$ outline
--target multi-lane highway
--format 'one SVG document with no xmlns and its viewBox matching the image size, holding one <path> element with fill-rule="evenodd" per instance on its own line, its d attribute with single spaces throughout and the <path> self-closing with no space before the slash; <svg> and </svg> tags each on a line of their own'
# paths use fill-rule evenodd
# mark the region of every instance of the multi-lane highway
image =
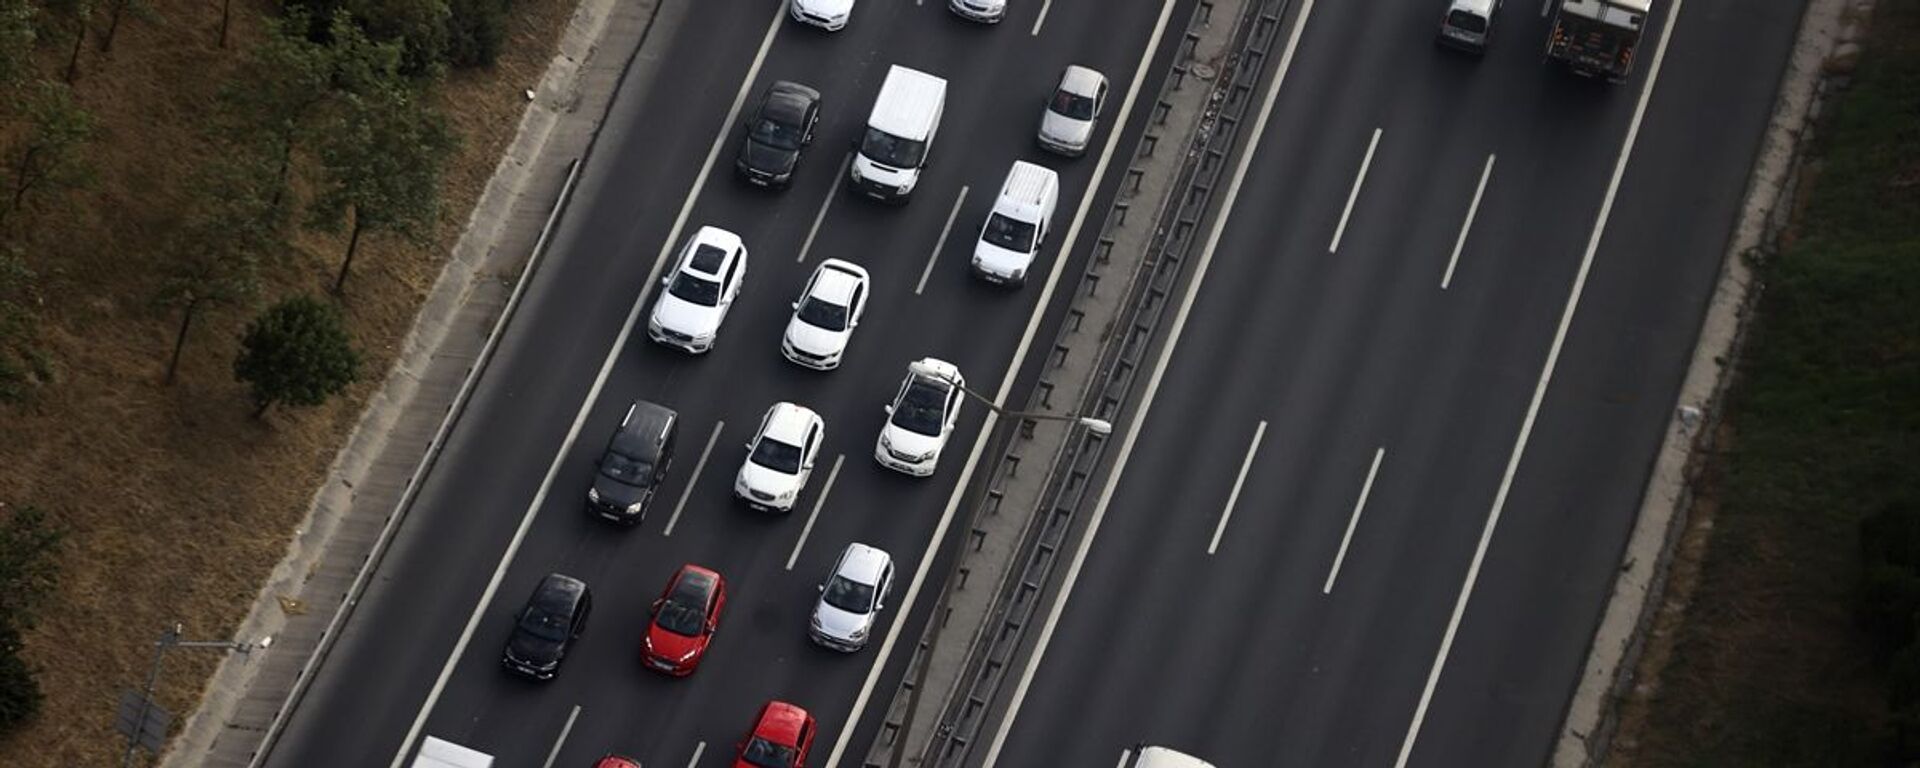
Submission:
<svg viewBox="0 0 1920 768">
<path fill-rule="evenodd" d="M 844 31 L 828 34 L 787 21 L 780 3 L 665 2 L 654 33 L 669 41 L 620 92 L 542 268 L 370 588 L 268 761 L 275 766 L 389 766 L 420 733 L 440 736 L 493 753 L 505 766 L 580 765 L 613 750 L 659 765 L 718 764 L 768 697 L 808 706 L 820 720 L 819 759 L 844 736 L 858 694 L 873 682 L 881 635 L 862 653 L 848 656 L 812 646 L 805 633 L 815 586 L 843 545 L 856 540 L 891 550 L 902 572 L 882 623 L 889 628 L 976 444 L 982 412 L 970 405 L 935 477 L 919 481 L 876 467 L 870 456 L 877 430 L 909 361 L 929 354 L 957 363 L 979 390 L 1006 390 L 1018 350 L 1040 331 L 1047 270 L 1075 275 L 1090 237 L 1063 256 L 1056 236 L 1024 290 L 992 290 L 966 274 L 972 239 L 1011 161 L 1024 158 L 1061 170 L 1063 189 L 1054 231 L 1065 234 L 1091 184 L 1121 99 L 1139 72 L 1160 73 L 1172 45 L 1151 52 L 1175 1 L 1014 3 L 1006 22 L 990 28 L 958 20 L 939 3 L 866 1 Z M 891 209 L 846 195 L 841 163 L 888 66 L 897 62 L 948 78 L 948 105 L 933 160 L 908 206 Z M 696 359 L 649 343 L 639 327 L 663 253 L 702 224 L 742 234 L 752 255 L 744 289 L 711 354 Z M 608 433 L 635 397 L 677 408 L 683 424 L 672 475 L 643 526 L 623 531 L 588 517 L 581 498 Z M 753 514 L 730 498 L 731 479 L 759 415 L 778 399 L 805 403 L 825 416 L 827 437 L 815 478 L 790 517 Z M 730 175 L 739 111 L 776 78 L 806 82 L 826 94 L 818 139 L 785 193 L 748 189 Z M 821 375 L 783 361 L 777 347 L 792 301 L 813 266 L 827 256 L 855 260 L 873 273 L 874 293 L 843 369 Z M 683 561 L 719 569 L 730 582 L 729 611 L 699 672 L 671 680 L 641 669 L 638 649 L 650 602 Z M 596 595 L 590 627 L 555 681 L 540 684 L 509 677 L 498 665 L 512 617 L 539 578 L 552 570 L 586 579 Z M 1032 140 L 1043 101 L 1069 62 L 1105 70 L 1116 93 L 1090 156 L 1073 162 L 1038 154 Z"/>
<path fill-rule="evenodd" d="M 1546 761 L 1621 554 L 1708 299 L 1800 12 L 1800 3 L 1658 0 L 1632 81 L 1616 87 L 1577 80 L 1539 62 L 1547 25 L 1536 0 L 1506 7 L 1492 52 L 1477 61 L 1432 48 L 1438 2 L 1295 2 L 1298 45 L 1203 278 L 1119 456 L 1124 465 L 1092 518 L 1093 536 L 1052 618 L 1002 699 L 971 764 L 1104 767 L 1141 739 L 1186 749 L 1223 766 L 1538 766 Z"/>
</svg>

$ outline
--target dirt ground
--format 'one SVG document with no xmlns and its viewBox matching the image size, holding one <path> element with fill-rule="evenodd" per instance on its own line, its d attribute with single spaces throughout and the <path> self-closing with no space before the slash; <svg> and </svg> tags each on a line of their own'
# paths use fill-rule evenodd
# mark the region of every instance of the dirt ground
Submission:
<svg viewBox="0 0 1920 768">
<path fill-rule="evenodd" d="M 126 746 L 111 725 L 119 692 L 143 684 L 161 630 L 179 621 L 188 639 L 229 638 L 307 510 L 314 489 L 385 371 L 506 144 L 573 8 L 566 0 L 515 0 L 509 39 L 494 69 L 451 74 L 438 93 L 463 144 L 447 173 L 436 246 L 422 249 L 378 236 L 362 243 L 343 301 L 355 343 L 366 355 L 361 382 L 342 397 L 313 410 L 277 410 L 264 421 L 252 420 L 246 390 L 230 373 L 240 331 L 258 308 L 288 295 L 323 292 L 344 249 L 344 237 L 303 234 L 291 256 L 271 269 L 257 305 L 206 312 L 194 330 L 175 385 L 160 384 L 178 316 L 153 305 L 159 279 L 152 247 L 178 210 L 187 173 L 206 154 L 199 132 L 223 80 L 258 36 L 270 2 L 239 0 L 229 48 L 217 48 L 220 3 L 184 0 L 149 0 L 153 18 L 124 18 L 109 55 L 89 41 L 76 94 L 99 121 L 99 136 L 89 149 L 98 183 L 35 210 L 29 265 L 41 274 L 42 335 L 57 376 L 22 405 L 0 406 L 0 503 L 42 508 L 67 532 L 59 590 L 26 642 L 25 656 L 38 672 L 47 701 L 34 724 L 0 744 L 0 765 L 21 768 L 114 764 Z M 217 661 L 214 652 L 183 650 L 168 654 L 158 701 L 179 719 L 192 710 Z M 64 52 L 41 51 L 51 72 Z"/>
</svg>

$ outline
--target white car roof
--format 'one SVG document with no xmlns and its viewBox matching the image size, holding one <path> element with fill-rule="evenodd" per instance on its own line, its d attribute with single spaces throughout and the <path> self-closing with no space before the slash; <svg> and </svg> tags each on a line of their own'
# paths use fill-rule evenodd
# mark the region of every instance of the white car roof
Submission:
<svg viewBox="0 0 1920 768">
<path fill-rule="evenodd" d="M 726 265 L 743 247 L 743 241 L 737 234 L 712 226 L 703 226 L 691 239 L 685 252 L 685 258 L 681 266 L 682 270 L 717 278 L 724 272 Z M 709 270 L 696 265 L 692 257 L 702 244 L 721 250 L 724 255 L 718 264 L 713 269 Z"/>
<path fill-rule="evenodd" d="M 820 420 L 819 416 L 811 409 L 788 402 L 780 402 L 772 406 L 763 432 L 763 436 L 793 445 L 804 445 L 807 431 L 810 425 Z"/>
<path fill-rule="evenodd" d="M 896 64 L 891 66 L 869 118 L 868 126 L 895 136 L 916 141 L 923 141 L 932 135 L 938 114 L 937 107 L 944 99 L 947 81 L 943 78 Z"/>
<path fill-rule="evenodd" d="M 890 555 L 884 551 L 871 546 L 856 542 L 848 545 L 841 558 L 835 574 L 863 584 L 877 585 L 882 571 L 890 561 Z"/>
<path fill-rule="evenodd" d="M 1025 161 L 1015 161 L 996 200 L 993 211 L 1023 222 L 1039 223 L 1045 216 L 1044 205 L 1050 189 L 1058 188 L 1058 176 L 1053 170 Z"/>
<path fill-rule="evenodd" d="M 850 305 L 855 287 L 869 280 L 865 270 L 852 263 L 835 259 L 830 259 L 822 262 L 816 270 L 817 276 L 813 284 L 811 295 L 843 306 Z"/>
<path fill-rule="evenodd" d="M 1099 84 L 1105 81 L 1105 76 L 1095 70 L 1078 65 L 1069 65 L 1064 72 L 1060 85 L 1060 89 L 1074 94 L 1090 97 L 1094 95 Z"/>
</svg>

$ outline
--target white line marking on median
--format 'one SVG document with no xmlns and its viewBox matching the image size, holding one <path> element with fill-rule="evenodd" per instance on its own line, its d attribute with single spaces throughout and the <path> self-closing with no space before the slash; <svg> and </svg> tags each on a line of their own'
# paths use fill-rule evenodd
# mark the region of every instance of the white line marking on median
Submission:
<svg viewBox="0 0 1920 768">
<path fill-rule="evenodd" d="M 1487 159 L 1464 221 L 1458 236 L 1441 283 L 1442 290 L 1446 290 L 1449 286 L 1465 242 L 1467 238 L 1495 162 L 1495 155 L 1490 153 Z"/>
<path fill-rule="evenodd" d="M 715 445 L 724 427 L 724 421 L 717 421 L 714 427 L 675 506 L 666 525 L 662 531 L 662 535 L 670 537 Z"/>
<path fill-rule="evenodd" d="M 992 742 L 982 768 L 991 768 L 995 765 L 1050 642 L 1144 423 L 1173 352 L 1176 347 L 1240 190 L 1247 171 L 1271 116 L 1272 109 L 1314 5 L 1314 0 L 1305 1 L 1254 125 L 1250 140 L 1236 168 L 1223 202 L 1221 215 L 1216 218 L 1180 306 L 1142 398 L 1139 410 L 1133 417 L 1125 439 L 1062 584 Z"/>
<path fill-rule="evenodd" d="M 1238 474 L 1232 486 L 1230 494 L 1207 550 L 1208 555 L 1214 555 L 1242 490 L 1244 481 L 1255 457 L 1268 424 L 1267 420 L 1261 420 L 1249 445 Z"/>
<path fill-rule="evenodd" d="M 850 152 L 845 155 L 827 195 L 820 206 L 813 220 L 797 257 L 797 262 L 804 263 L 824 219 L 834 199 L 840 195 L 841 185 L 848 175 L 848 170 L 853 154 Z"/>
<path fill-rule="evenodd" d="M 1541 373 L 1454 608 L 1395 764 L 1396 768 L 1406 768 L 1475 585 L 1494 532 L 1502 515 L 1512 484 L 1552 377 L 1569 328 L 1574 317 L 1661 67 L 1683 0 L 1673 0 L 1663 27 L 1663 32 L 1651 63 L 1648 78 L 1638 100 L 1579 268 Z"/>
<path fill-rule="evenodd" d="M 969 191 L 969 187 L 963 185 L 960 190 L 940 233 L 939 237 L 916 286 L 915 295 L 921 294 L 940 253 L 943 249 L 947 238 L 956 219 L 957 215 Z"/>
<path fill-rule="evenodd" d="M 706 745 L 703 740 L 697 744 L 696 748 L 687 764 L 687 768 L 692 768 L 698 764 L 699 760 L 703 753 Z"/>
<path fill-rule="evenodd" d="M 1376 127 L 1355 178 L 1335 232 L 1329 246 L 1329 253 L 1336 252 L 1362 187 L 1382 132 L 1381 128 Z"/>
<path fill-rule="evenodd" d="M 1050 8 L 1051 0 L 1043 0 L 1038 17 L 1037 17 L 1030 34 L 1037 37 L 1047 16 L 1048 12 Z"/>
<path fill-rule="evenodd" d="M 1384 456 L 1384 446 L 1377 449 L 1352 512 L 1350 519 L 1323 588 L 1323 594 L 1330 594 L 1339 572 L 1370 493 L 1371 489 Z"/>
<path fill-rule="evenodd" d="M 996 416 L 989 411 L 938 522 L 919 561 L 907 591 L 847 717 L 824 768 L 836 768 L 861 720 L 864 711 L 904 627 L 933 561 L 934 550 L 945 535 L 996 422 Z M 1056 258 L 995 397 L 995 403 L 1004 402 L 1013 386 L 1068 259 Z M 1111 131 L 1058 253 L 1070 254 L 1109 166 L 1123 130 Z M 1152 55 L 1161 41 L 1176 0 L 1165 0 L 1155 27 L 1141 56 L 1114 125 L 1125 126 L 1145 80 Z"/>
<path fill-rule="evenodd" d="M 542 768 L 552 768 L 568 736 L 581 709 L 580 705 L 575 704 L 572 709 L 546 759 Z"/>
<path fill-rule="evenodd" d="M 664 242 L 633 306 L 607 355 L 560 448 L 468 621 L 389 767 L 402 768 L 410 751 L 496 592 L 559 471 L 562 462 L 570 450 L 629 338 L 664 265 L 680 234 L 722 148 L 731 134 L 731 128 L 787 14 L 787 4 L 783 1 L 778 7 L 702 166 L 668 236 Z"/>
<path fill-rule="evenodd" d="M 844 453 L 836 456 L 828 476 L 785 565 L 785 570 L 792 570 L 802 549 L 831 490 L 843 463 Z"/>
</svg>

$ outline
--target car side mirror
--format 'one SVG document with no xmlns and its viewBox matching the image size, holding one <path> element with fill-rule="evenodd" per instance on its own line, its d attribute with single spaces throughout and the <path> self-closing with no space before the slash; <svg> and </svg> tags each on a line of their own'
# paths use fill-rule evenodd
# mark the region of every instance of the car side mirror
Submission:
<svg viewBox="0 0 1920 768">
<path fill-rule="evenodd" d="M 883 406 L 883 411 L 889 415 L 893 414 L 893 406 L 889 404 L 890 405 Z"/>
<path fill-rule="evenodd" d="M 664 600 L 657 599 L 651 603 L 650 612 L 657 613 L 660 609 Z"/>
<path fill-rule="evenodd" d="M 744 449 L 750 451 L 753 449 L 753 444 L 750 440 L 749 442 L 743 444 Z"/>
<path fill-rule="evenodd" d="M 824 594 L 824 584 L 816 585 L 816 591 Z"/>
<path fill-rule="evenodd" d="M 875 610 L 876 612 L 883 611 L 885 607 L 884 603 L 876 603 Z"/>
<path fill-rule="evenodd" d="M 800 302 L 795 301 L 790 304 L 790 308 L 797 311 Z"/>
<path fill-rule="evenodd" d="M 660 280 L 661 286 L 666 286 L 670 284 L 670 277 L 664 276 Z"/>
</svg>

